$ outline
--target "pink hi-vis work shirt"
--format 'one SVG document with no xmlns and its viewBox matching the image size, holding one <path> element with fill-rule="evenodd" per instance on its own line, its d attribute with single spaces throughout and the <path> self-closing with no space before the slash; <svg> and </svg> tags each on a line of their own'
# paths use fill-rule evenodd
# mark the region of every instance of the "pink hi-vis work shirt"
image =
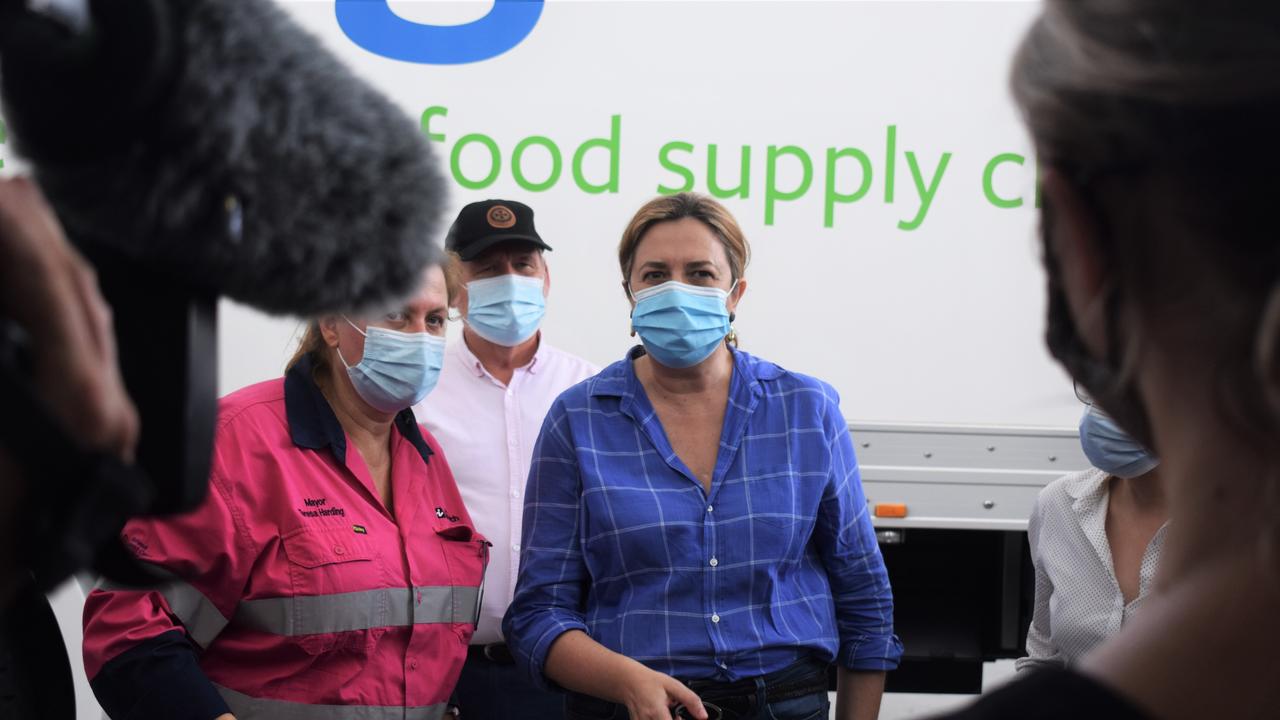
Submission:
<svg viewBox="0 0 1280 720">
<path fill-rule="evenodd" d="M 174 579 L 158 589 L 99 588 L 90 594 L 85 607 L 84 661 L 96 695 L 112 719 L 214 718 L 229 711 L 239 719 L 427 720 L 441 717 L 462 667 L 478 611 L 488 544 L 475 531 L 439 448 L 405 410 L 396 417 L 391 444 L 392 513 L 382 505 L 368 470 L 311 378 L 311 362 L 303 361 L 285 378 L 248 387 L 223 399 L 217 428 L 208 499 L 192 515 L 128 523 L 124 539 L 137 556 Z"/>
</svg>

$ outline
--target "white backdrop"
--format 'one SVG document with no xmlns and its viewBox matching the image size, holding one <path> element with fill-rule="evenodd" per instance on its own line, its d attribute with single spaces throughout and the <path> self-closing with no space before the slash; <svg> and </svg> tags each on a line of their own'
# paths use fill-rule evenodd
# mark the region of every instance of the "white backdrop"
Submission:
<svg viewBox="0 0 1280 720">
<path fill-rule="evenodd" d="M 444 139 L 433 143 L 444 166 L 461 137 L 476 132 L 492 138 L 503 160 L 497 180 L 485 189 L 452 188 L 451 211 L 477 198 L 512 197 L 535 207 L 539 229 L 552 246 L 553 291 L 544 333 L 551 342 L 603 365 L 620 357 L 631 342 L 613 250 L 629 216 L 661 186 L 679 186 L 683 177 L 660 163 L 660 150 L 673 140 L 693 147 L 667 154 L 668 162 L 692 171 L 695 191 L 707 191 L 707 147 L 719 148 L 720 186 L 736 186 L 741 148 L 750 147 L 749 196 L 725 201 L 741 222 L 756 251 L 737 325 L 745 349 L 831 382 L 842 392 L 844 414 L 856 421 L 1074 426 L 1081 411 L 1067 380 L 1043 349 L 1043 291 L 1031 199 L 1018 208 L 996 208 L 983 189 L 988 161 L 1007 152 L 1028 156 L 1025 167 L 1005 162 L 993 171 L 996 198 L 1031 197 L 1033 182 L 1028 144 L 1006 92 L 1008 61 L 1037 4 L 1021 0 L 805 2 L 799 0 L 694 2 L 549 0 L 535 29 L 518 47 L 489 61 L 457 66 L 418 65 L 386 59 L 358 47 L 337 27 L 332 0 L 279 0 L 289 12 L 416 118 L 430 107 L 448 108 L 429 123 Z M 223 392 L 279 375 L 292 350 L 298 319 L 269 317 L 227 301 L 222 304 L 219 389 Z M 776 202 L 771 224 L 765 225 L 768 147 L 801 148 L 813 160 L 811 187 L 800 199 Z M 618 116 L 617 192 L 586 193 L 572 180 L 573 153 L 586 140 L 610 137 L 612 117 Z M 830 228 L 824 224 L 827 149 L 864 152 L 872 174 L 862 199 L 835 207 Z M 531 134 L 548 137 L 562 154 L 561 177 L 545 191 L 532 192 L 516 184 L 510 163 L 516 145 Z M 401 2 L 390 3 L 405 18 L 435 24 L 465 23 L 485 15 L 491 2 Z M 462 175 L 477 180 L 489 171 L 485 150 L 475 140 L 458 153 Z M 786 150 L 778 160 L 774 187 L 791 191 L 801 180 L 799 153 Z M 860 190 L 863 178 L 856 153 L 837 160 L 837 192 Z M 534 145 L 521 166 L 527 181 L 542 182 L 551 172 L 547 149 Z M 586 180 L 602 184 L 610 174 L 609 151 L 596 148 L 585 155 Z M 0 175 L 22 170 L 0 131 Z M 895 127 L 893 201 L 887 200 L 888 134 Z M 886 718 L 921 710 L 888 700 Z M 96 706 L 80 686 L 81 718 L 96 714 Z M 930 202 L 925 213 L 911 166 L 913 159 Z M 935 191 L 928 192 L 945 152 L 950 154 Z"/>
<path fill-rule="evenodd" d="M 451 212 L 472 200 L 508 196 L 534 206 L 538 228 L 555 250 L 548 258 L 554 280 L 544 335 L 552 343 L 603 365 L 620 357 L 632 341 L 614 251 L 627 219 L 658 187 L 682 187 L 685 176 L 665 165 L 686 168 L 696 191 L 707 191 L 708 146 L 717 146 L 719 185 L 736 187 L 743 145 L 751 152 L 747 196 L 724 200 L 745 228 L 755 253 L 737 324 L 743 347 L 790 368 L 822 377 L 840 389 L 846 416 L 861 421 L 1071 426 L 1080 414 L 1068 380 L 1043 350 L 1043 281 L 1035 238 L 1033 159 L 1007 92 L 1008 59 L 1037 6 L 1030 2 L 666 2 L 550 0 L 525 41 L 496 58 L 464 65 L 423 65 L 392 60 L 362 49 L 342 33 L 330 0 L 279 0 L 290 13 L 417 119 L 429 108 L 433 145 L 445 170 L 461 139 L 478 133 L 456 151 L 461 176 L 481 181 L 492 165 L 484 143 L 491 140 L 501 158 L 495 182 L 479 190 L 452 183 Z M 223 392 L 279 374 L 291 350 L 297 319 L 269 318 L 231 303 L 223 303 L 220 388 Z M 485 15 L 491 2 L 391 2 L 402 17 L 435 24 L 463 23 Z M 543 136 L 525 149 L 520 167 L 527 184 L 550 179 L 550 144 L 561 154 L 560 177 L 541 192 L 520 187 L 513 176 L 512 155 L 528 136 Z M 773 186 L 784 193 L 803 183 L 801 152 L 812 160 L 811 186 L 795 200 L 777 199 L 767 224 L 770 146 L 777 148 Z M 580 189 L 572 174 L 575 150 L 591 139 L 604 139 L 583 156 L 586 182 L 617 185 L 597 195 Z M 824 222 L 829 153 L 837 152 L 834 190 L 863 197 L 833 207 L 830 227 Z M 983 188 L 990 160 L 1008 152 L 1027 157 L 1024 166 L 1009 161 L 994 167 L 991 190 L 997 200 L 1027 197 L 1020 208 L 997 207 Z M 871 172 L 865 184 L 861 158 Z"/>
</svg>

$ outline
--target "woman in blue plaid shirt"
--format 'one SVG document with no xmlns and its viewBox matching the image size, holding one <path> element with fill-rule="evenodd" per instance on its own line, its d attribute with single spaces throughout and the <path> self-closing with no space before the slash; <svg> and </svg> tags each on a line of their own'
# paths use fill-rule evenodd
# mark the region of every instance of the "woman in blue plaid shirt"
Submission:
<svg viewBox="0 0 1280 720">
<path fill-rule="evenodd" d="M 656 720 L 673 717 L 791 720 L 828 717 L 827 667 L 840 665 L 837 717 L 846 720 L 876 718 L 886 671 L 897 666 L 902 645 L 893 633 L 891 589 L 867 511 L 851 439 L 834 389 L 819 380 L 792 372 L 738 350 L 731 322 L 744 291 L 749 248 L 734 218 L 715 200 L 688 193 L 652 200 L 633 217 L 618 248 L 624 288 L 633 303 L 632 328 L 642 341 L 624 359 L 564 393 L 551 408 L 536 444 L 525 501 L 521 564 L 515 597 L 504 621 L 505 636 L 536 682 L 568 689 L 567 718 Z"/>
</svg>

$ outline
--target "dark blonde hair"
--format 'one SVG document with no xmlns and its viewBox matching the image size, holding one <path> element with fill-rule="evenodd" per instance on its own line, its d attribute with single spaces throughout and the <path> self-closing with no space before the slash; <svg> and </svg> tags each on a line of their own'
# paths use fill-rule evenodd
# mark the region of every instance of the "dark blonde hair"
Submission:
<svg viewBox="0 0 1280 720">
<path fill-rule="evenodd" d="M 750 259 L 750 247 L 738 223 L 724 206 L 713 199 L 701 194 L 685 192 L 673 195 L 654 198 L 641 207 L 633 217 L 624 231 L 617 251 L 624 282 L 629 284 L 630 276 L 637 247 L 650 228 L 659 223 L 687 218 L 693 218 L 703 223 L 711 229 L 724 248 L 730 264 L 731 278 L 734 282 L 743 276 Z"/>
<path fill-rule="evenodd" d="M 327 371 L 331 360 L 325 340 L 319 326 L 319 320 L 311 320 L 307 324 L 297 349 L 286 365 L 286 373 L 305 357 L 311 356 L 313 365 L 313 371 L 318 373 Z M 435 265 L 441 268 L 445 279 L 448 302 L 451 306 L 461 287 L 459 261 L 455 253 L 447 253 L 444 259 Z"/>
<path fill-rule="evenodd" d="M 1023 42 L 1014 63 L 1011 84 L 1042 161 L 1068 178 L 1103 226 L 1097 241 L 1106 261 L 1113 288 L 1126 301 L 1112 353 L 1130 376 L 1145 343 L 1156 342 L 1203 359 L 1213 368 L 1216 409 L 1237 433 L 1274 454 L 1280 423 L 1280 248 L 1273 209 L 1280 187 L 1274 168 L 1280 156 L 1275 128 L 1280 126 L 1280 3 L 1186 0 L 1049 0 Z"/>
</svg>

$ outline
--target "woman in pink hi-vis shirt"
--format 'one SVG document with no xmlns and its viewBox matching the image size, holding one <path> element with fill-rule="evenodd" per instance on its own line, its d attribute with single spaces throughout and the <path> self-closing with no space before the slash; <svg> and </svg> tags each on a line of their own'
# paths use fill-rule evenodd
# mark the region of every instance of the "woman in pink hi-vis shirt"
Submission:
<svg viewBox="0 0 1280 720">
<path fill-rule="evenodd" d="M 114 720 L 139 719 L 437 718 L 444 716 L 474 628 L 488 544 L 475 532 L 438 445 L 407 409 L 433 388 L 442 356 L 450 286 L 441 267 L 430 268 L 422 291 L 400 311 L 367 321 L 341 316 L 324 317 L 310 327 L 285 377 L 251 386 L 222 399 L 208 497 L 199 509 L 186 516 L 128 523 L 123 536 L 135 555 L 173 578 L 154 590 L 102 587 L 90 594 L 85 611 L 85 664 L 99 701 Z"/>
</svg>

